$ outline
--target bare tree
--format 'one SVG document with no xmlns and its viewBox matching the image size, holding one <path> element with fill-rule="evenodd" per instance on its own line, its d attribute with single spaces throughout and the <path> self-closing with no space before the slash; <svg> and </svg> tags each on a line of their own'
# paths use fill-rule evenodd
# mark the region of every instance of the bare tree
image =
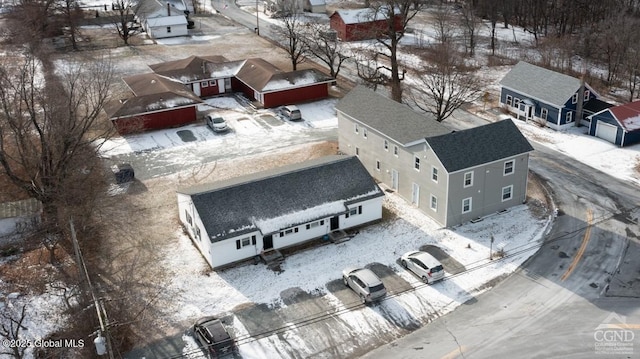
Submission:
<svg viewBox="0 0 640 359">
<path fill-rule="evenodd" d="M 432 113 L 437 121 L 441 122 L 450 116 L 453 112 L 464 104 L 478 98 L 481 93 L 481 84 L 479 80 L 473 73 L 476 69 L 468 67 L 464 64 L 463 57 L 452 46 L 445 44 L 438 44 L 424 53 L 426 67 L 418 70 L 420 81 L 412 98 L 417 107 L 426 112 Z"/>
<path fill-rule="evenodd" d="M 15 304 L 8 301 L 0 314 L 0 337 L 5 341 L 15 341 L 23 339 L 20 334 L 23 329 L 27 329 L 22 325 L 26 317 L 26 308 L 28 303 L 21 304 L 18 309 Z M 0 348 L 0 354 L 7 355 L 17 359 L 20 359 L 24 357 L 27 346 L 21 345 L 2 345 Z"/>
<path fill-rule="evenodd" d="M 60 216 L 68 217 L 68 212 L 78 207 L 78 214 L 86 215 L 86 207 L 80 208 L 88 201 L 87 197 L 95 193 L 95 184 L 86 180 L 102 170 L 96 160 L 99 146 L 113 131 L 109 123 L 100 124 L 98 120 L 107 97 L 112 78 L 112 68 L 109 62 L 98 59 L 93 59 L 70 65 L 64 70 L 54 74 L 50 64 L 39 60 L 33 53 L 26 52 L 19 63 L 4 61 L 0 65 L 0 168 L 17 189 L 40 201 L 43 207 L 42 224 L 48 234 L 42 236 L 47 244 L 52 243 L 54 248 L 62 233 L 57 224 Z"/>
<path fill-rule="evenodd" d="M 345 55 L 342 43 L 338 41 L 335 33 L 330 32 L 327 27 L 316 23 L 314 24 L 310 24 L 303 38 L 308 52 L 310 54 L 327 65 L 329 69 L 331 77 L 337 78 L 342 65 L 351 56 Z"/>
<path fill-rule="evenodd" d="M 62 16 L 62 24 L 68 34 L 71 44 L 73 50 L 78 50 L 78 46 L 77 41 L 80 34 L 80 22 L 83 17 L 83 13 L 79 5 L 76 0 L 57 0 L 56 9 Z"/>
<path fill-rule="evenodd" d="M 450 6 L 439 6 L 435 9 L 434 14 L 433 28 L 434 28 L 436 34 L 435 38 L 436 42 L 443 44 L 452 42 L 455 34 L 455 30 L 453 24 L 453 13 Z"/>
<path fill-rule="evenodd" d="M 420 9 L 421 4 L 417 4 L 412 0 L 382 0 L 372 6 L 371 21 L 384 19 L 384 25 L 372 27 L 370 38 L 376 38 L 377 45 L 365 51 L 376 53 L 364 62 L 356 62 L 359 77 L 373 86 L 382 85 L 389 86 L 392 99 L 397 102 L 402 102 L 403 89 L 401 83 L 407 70 L 402 69 L 398 56 L 398 48 L 401 40 L 405 34 L 409 23 L 415 16 Z"/>
<path fill-rule="evenodd" d="M 299 14 L 293 11 L 290 11 L 282 18 L 283 26 L 275 26 L 273 27 L 276 33 L 276 36 L 281 43 L 288 54 L 294 71 L 297 70 L 297 65 L 305 61 L 305 55 L 307 52 L 307 46 L 304 40 L 303 32 L 305 27 L 304 23 L 301 19 Z"/>
<path fill-rule="evenodd" d="M 465 36 L 466 40 L 466 44 L 467 54 L 470 56 L 474 56 L 476 44 L 476 38 L 480 22 L 476 15 L 476 12 L 474 7 L 468 4 L 463 5 L 461 15 L 462 13 L 461 21 Z"/>
<path fill-rule="evenodd" d="M 140 2 L 136 2 L 133 0 L 115 0 L 112 5 L 113 10 L 115 14 L 113 18 L 114 24 L 119 36 L 123 41 L 125 45 L 129 45 L 129 39 L 141 30 L 133 25 L 134 18 L 138 11 Z"/>
</svg>

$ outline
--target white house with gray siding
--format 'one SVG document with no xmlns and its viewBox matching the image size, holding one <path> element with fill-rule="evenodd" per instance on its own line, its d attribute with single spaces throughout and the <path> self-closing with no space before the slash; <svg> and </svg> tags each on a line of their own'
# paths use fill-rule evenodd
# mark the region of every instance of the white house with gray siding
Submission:
<svg viewBox="0 0 640 359">
<path fill-rule="evenodd" d="M 407 106 L 393 101 L 359 85 L 341 100 L 336 107 L 338 116 L 339 150 L 345 154 L 357 156 L 373 177 L 393 190 L 443 226 L 448 227 L 491 214 L 524 202 L 526 197 L 529 152 L 534 150 L 510 119 L 453 133 L 432 117 L 418 114 Z"/>
<path fill-rule="evenodd" d="M 177 191 L 178 208 L 180 221 L 211 267 L 217 268 L 236 262 L 252 258 L 264 251 L 289 247 L 326 235 L 332 232 L 359 226 L 380 220 L 382 216 L 382 201 L 384 194 L 357 158 L 350 156 L 328 156 L 322 158 L 237 178 L 183 189 Z"/>
</svg>

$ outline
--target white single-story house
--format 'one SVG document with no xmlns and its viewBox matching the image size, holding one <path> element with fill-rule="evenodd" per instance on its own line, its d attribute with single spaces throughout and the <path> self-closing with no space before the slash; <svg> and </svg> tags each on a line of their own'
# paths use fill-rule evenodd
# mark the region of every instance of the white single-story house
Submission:
<svg viewBox="0 0 640 359">
<path fill-rule="evenodd" d="M 384 193 L 355 156 L 340 156 L 336 155 L 317 159 L 233 179 L 177 190 L 179 219 L 210 266 L 216 268 L 255 257 L 265 251 L 293 246 L 338 231 L 380 220 L 382 216 L 382 201 Z"/>
<path fill-rule="evenodd" d="M 187 36 L 188 32 L 187 8 L 182 0 L 173 0 L 161 2 L 157 0 L 144 0 L 140 3 L 136 17 L 149 37 L 155 39 L 172 37 Z"/>
<path fill-rule="evenodd" d="M 313 13 L 326 13 L 326 1 L 324 0 L 306 0 L 304 6 L 304 10 Z"/>
</svg>

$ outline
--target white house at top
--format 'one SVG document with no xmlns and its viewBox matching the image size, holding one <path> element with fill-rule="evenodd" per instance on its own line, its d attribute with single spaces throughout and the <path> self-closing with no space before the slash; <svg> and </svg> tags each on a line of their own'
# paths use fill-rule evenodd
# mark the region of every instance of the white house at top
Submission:
<svg viewBox="0 0 640 359">
<path fill-rule="evenodd" d="M 264 251 L 292 246 L 333 232 L 380 220 L 382 215 L 382 201 L 384 194 L 356 157 L 338 156 L 328 156 L 322 158 L 224 181 L 177 190 L 179 216 L 180 220 L 211 267 L 215 268 L 254 257 Z"/>
<path fill-rule="evenodd" d="M 136 16 L 149 37 L 157 39 L 170 37 L 187 36 L 188 34 L 187 8 L 182 0 L 171 0 L 167 1 L 149 0 L 143 0 L 140 4 Z"/>
</svg>

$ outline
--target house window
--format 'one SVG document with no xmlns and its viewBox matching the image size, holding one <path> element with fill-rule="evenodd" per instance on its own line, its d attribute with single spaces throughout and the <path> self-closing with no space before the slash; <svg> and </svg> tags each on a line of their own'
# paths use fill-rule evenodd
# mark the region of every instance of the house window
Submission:
<svg viewBox="0 0 640 359">
<path fill-rule="evenodd" d="M 358 156 L 359 156 L 359 147 L 356 147 L 355 150 L 355 155 Z"/>
<path fill-rule="evenodd" d="M 590 97 L 590 92 L 589 90 L 585 90 L 584 93 L 584 98 L 583 98 L 585 102 L 588 101 L 589 101 Z"/>
<path fill-rule="evenodd" d="M 210 80 L 209 83 L 210 86 L 216 86 L 217 84 L 215 80 Z"/>
<path fill-rule="evenodd" d="M 359 127 L 357 123 L 355 123 L 354 126 L 354 131 L 357 135 L 359 132 Z"/>
<path fill-rule="evenodd" d="M 324 220 L 319 220 L 321 221 L 317 221 L 307 224 L 306 225 L 306 229 L 308 230 L 312 228 L 318 227 L 319 226 L 324 225 Z"/>
<path fill-rule="evenodd" d="M 548 110 L 546 108 L 542 108 L 541 111 L 541 119 L 545 120 L 546 122 L 548 114 Z"/>
<path fill-rule="evenodd" d="M 398 156 L 398 148 L 395 144 L 394 146 L 394 154 L 397 158 Z"/>
<path fill-rule="evenodd" d="M 253 236 L 244 238 L 236 240 L 236 249 L 240 249 L 251 245 L 256 245 L 256 237 L 255 235 Z"/>
<path fill-rule="evenodd" d="M 472 198 L 470 197 L 462 200 L 462 214 L 470 212 L 472 209 Z"/>
<path fill-rule="evenodd" d="M 298 233 L 298 227 L 294 227 L 296 228 L 290 228 L 280 232 L 279 235 L 281 237 L 295 233 Z"/>
<path fill-rule="evenodd" d="M 437 183 L 438 181 L 438 169 L 434 167 L 432 167 L 432 180 Z"/>
<path fill-rule="evenodd" d="M 418 156 L 414 156 L 414 169 L 418 171 L 420 171 L 420 158 Z"/>
<path fill-rule="evenodd" d="M 201 82 L 201 87 L 204 88 L 208 87 L 208 81 L 205 81 Z"/>
<path fill-rule="evenodd" d="M 573 93 L 572 99 L 572 103 L 575 104 L 577 103 L 578 95 L 576 92 L 574 95 Z"/>
<path fill-rule="evenodd" d="M 379 171 L 380 171 L 380 161 L 378 160 L 376 160 L 376 170 Z"/>
<path fill-rule="evenodd" d="M 507 106 L 511 106 L 512 104 L 512 100 L 513 100 L 511 95 L 507 95 L 506 98 L 506 104 Z"/>
<path fill-rule="evenodd" d="M 368 133 L 366 128 L 364 128 L 363 131 L 363 136 L 365 139 L 368 138 Z"/>
<path fill-rule="evenodd" d="M 573 122 L 572 112 L 567 112 L 566 117 L 566 123 L 570 123 Z"/>
<path fill-rule="evenodd" d="M 345 218 L 348 218 L 355 215 L 362 214 L 362 207 L 360 204 L 360 206 L 352 208 L 350 208 L 348 212 L 345 214 Z"/>
<path fill-rule="evenodd" d="M 200 241 L 201 237 L 201 232 L 199 228 L 199 227 L 196 226 L 195 229 L 195 235 L 196 239 Z"/>
<path fill-rule="evenodd" d="M 437 197 L 432 194 L 430 196 L 430 207 L 432 210 L 437 212 Z"/>
<path fill-rule="evenodd" d="M 186 209 L 185 212 L 185 217 L 188 224 L 189 222 L 189 225 L 193 225 L 192 218 L 188 211 Z"/>
<path fill-rule="evenodd" d="M 512 195 L 513 185 L 511 185 L 502 188 L 502 202 L 512 199 Z"/>
<path fill-rule="evenodd" d="M 472 171 L 470 172 L 466 172 L 464 175 L 464 180 L 463 187 L 466 188 L 471 187 L 473 184 L 473 176 L 474 172 Z"/>
<path fill-rule="evenodd" d="M 512 160 L 505 162 L 504 165 L 503 175 L 509 175 L 513 173 L 514 171 L 514 160 Z"/>
<path fill-rule="evenodd" d="M 517 109 L 519 109 L 520 105 L 520 100 L 519 98 L 515 98 L 514 101 L 514 105 L 513 107 Z"/>
<path fill-rule="evenodd" d="M 383 142 L 383 147 L 385 151 L 388 151 L 389 147 L 389 144 L 387 140 L 385 139 Z"/>
<path fill-rule="evenodd" d="M 171 33 L 171 27 L 167 27 L 166 30 L 167 33 Z"/>
</svg>

